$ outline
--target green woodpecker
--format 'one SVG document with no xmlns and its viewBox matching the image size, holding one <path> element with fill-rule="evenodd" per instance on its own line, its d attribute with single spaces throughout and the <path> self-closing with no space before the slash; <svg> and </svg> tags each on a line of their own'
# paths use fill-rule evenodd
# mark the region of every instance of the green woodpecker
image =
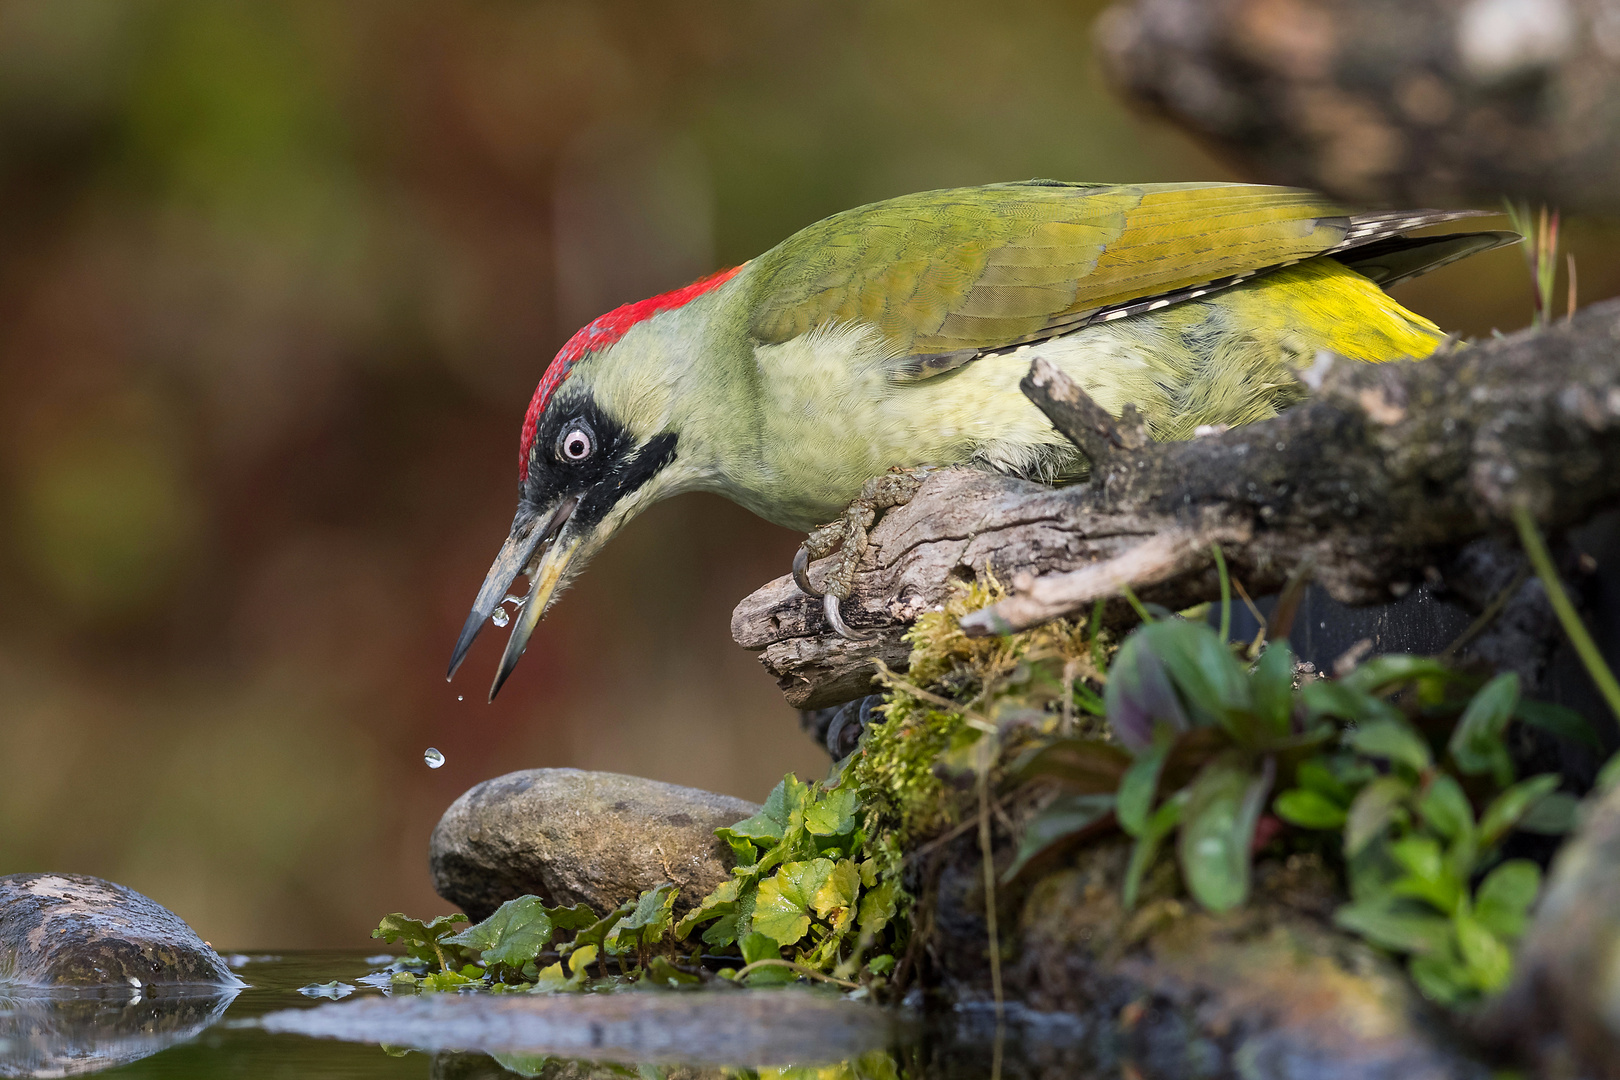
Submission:
<svg viewBox="0 0 1620 1080">
<path fill-rule="evenodd" d="M 1238 425 L 1271 416 L 1304 393 L 1291 369 L 1309 365 L 1320 349 L 1368 363 L 1430 354 L 1443 337 L 1434 324 L 1396 304 L 1382 289 L 1399 280 L 1518 237 L 1508 232 L 1408 238 L 1403 232 L 1470 213 L 1433 211 L 1357 214 L 1304 190 L 1233 184 L 1095 185 L 1034 181 L 916 194 L 850 210 L 810 226 L 740 267 L 600 316 L 567 342 L 540 378 L 521 431 L 518 512 L 453 651 L 450 676 L 520 573 L 530 578 L 491 691 L 494 698 L 551 602 L 609 537 L 653 502 L 694 489 L 719 493 L 770 521 L 799 531 L 844 516 L 813 535 L 795 564 L 796 578 L 809 591 L 805 562 L 851 540 L 861 549 L 873 508 L 906 499 L 916 481 L 891 471 L 966 464 L 1046 481 L 1085 475 L 1086 460 L 1018 389 L 1037 354 L 1060 367 L 1111 413 L 1134 402 L 1157 439 L 1187 438 L 1201 425 Z M 855 559 L 846 557 L 827 589 L 826 612 L 841 633 L 837 599 L 846 594 Z"/>
</svg>

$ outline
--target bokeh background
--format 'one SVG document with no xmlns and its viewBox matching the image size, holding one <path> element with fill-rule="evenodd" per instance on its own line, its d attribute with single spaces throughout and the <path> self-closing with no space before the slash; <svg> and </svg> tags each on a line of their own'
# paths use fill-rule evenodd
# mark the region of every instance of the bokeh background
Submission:
<svg viewBox="0 0 1620 1080">
<path fill-rule="evenodd" d="M 1097 79 L 1089 33 L 1102 4 L 773 0 L 769 3 L 453 0 L 0 0 L 0 872 L 51 870 L 100 874 L 158 898 L 225 949 L 361 946 L 381 913 L 444 911 L 427 879 L 426 837 L 445 805 L 473 782 L 517 768 L 568 765 L 620 771 L 760 799 L 784 771 L 826 767 L 769 679 L 728 637 L 730 607 L 786 568 L 798 539 L 708 495 L 659 506 L 619 537 L 544 625 L 497 705 L 482 702 L 503 634 L 486 634 L 455 685 L 442 680 L 451 641 L 511 518 L 518 428 L 534 382 L 570 332 L 604 310 L 750 258 L 804 224 L 846 207 L 915 190 L 1020 178 L 1155 180 L 1230 178 L 1227 169 L 1169 130 L 1127 115 Z M 1528 322 L 1528 283 L 1516 252 L 1497 252 L 1416 282 L 1399 295 L 1447 327 L 1475 336 Z M 1569 230 L 1585 302 L 1620 292 L 1614 228 L 1578 221 Z M 430 744 L 449 759 L 437 772 L 422 763 Z"/>
</svg>

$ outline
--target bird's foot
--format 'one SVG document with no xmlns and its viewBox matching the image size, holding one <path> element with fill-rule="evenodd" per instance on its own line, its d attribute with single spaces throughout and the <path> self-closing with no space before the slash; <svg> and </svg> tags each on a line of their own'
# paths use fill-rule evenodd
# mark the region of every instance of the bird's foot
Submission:
<svg viewBox="0 0 1620 1080">
<path fill-rule="evenodd" d="M 854 641 L 870 640 L 872 636 L 851 630 L 841 616 L 841 602 L 849 596 L 860 561 L 868 549 L 868 533 L 879 511 L 908 503 L 920 488 L 926 470 L 894 470 L 868 480 L 857 497 L 838 519 L 811 532 L 795 556 L 792 573 L 796 584 L 807 595 L 821 598 L 827 619 L 839 636 Z M 810 580 L 808 570 L 810 561 L 835 553 L 839 556 L 821 589 L 817 589 Z"/>
</svg>

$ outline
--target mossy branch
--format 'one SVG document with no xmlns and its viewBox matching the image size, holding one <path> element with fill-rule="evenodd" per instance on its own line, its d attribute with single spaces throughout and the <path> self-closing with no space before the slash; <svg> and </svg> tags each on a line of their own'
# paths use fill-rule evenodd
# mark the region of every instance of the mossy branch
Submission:
<svg viewBox="0 0 1620 1080">
<path fill-rule="evenodd" d="M 868 693 L 876 659 L 903 670 L 910 651 L 902 636 L 917 615 L 949 600 L 953 584 L 990 570 L 1012 585 L 1012 596 L 963 621 L 971 633 L 1001 632 L 1088 609 L 1106 598 L 1105 623 L 1129 619 L 1121 585 L 1174 611 L 1221 597 L 1212 544 L 1219 543 L 1232 577 L 1254 595 L 1276 592 L 1303 568 L 1340 603 L 1363 604 L 1388 600 L 1478 537 L 1511 533 L 1513 508 L 1523 502 L 1544 528 L 1565 528 L 1620 500 L 1620 301 L 1607 301 L 1540 330 L 1447 351 L 1418 363 L 1328 363 L 1310 399 L 1276 418 L 1193 440 L 1114 449 L 1093 481 L 1060 489 L 964 468 L 932 474 L 911 504 L 891 510 L 877 526 L 846 611 L 859 609 L 875 640 L 854 644 L 832 634 L 817 605 L 784 577 L 746 598 L 733 615 L 733 636 L 760 656 L 795 707 L 818 707 Z M 1060 372 L 1035 381 L 1034 395 L 1071 395 Z"/>
</svg>

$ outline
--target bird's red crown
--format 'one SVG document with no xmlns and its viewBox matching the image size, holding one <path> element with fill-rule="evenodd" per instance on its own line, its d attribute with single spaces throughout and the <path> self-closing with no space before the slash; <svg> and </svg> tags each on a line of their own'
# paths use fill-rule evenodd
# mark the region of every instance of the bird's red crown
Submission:
<svg viewBox="0 0 1620 1080">
<path fill-rule="evenodd" d="M 624 305 L 598 317 L 573 335 L 559 351 L 542 376 L 530 404 L 524 421 L 520 445 L 520 482 L 527 480 L 529 456 L 540 418 L 553 394 L 569 374 L 573 366 L 586 355 L 617 342 L 635 325 L 661 312 L 680 307 L 725 283 L 743 267 L 738 266 L 709 275 L 681 288 L 654 297 Z"/>
</svg>

